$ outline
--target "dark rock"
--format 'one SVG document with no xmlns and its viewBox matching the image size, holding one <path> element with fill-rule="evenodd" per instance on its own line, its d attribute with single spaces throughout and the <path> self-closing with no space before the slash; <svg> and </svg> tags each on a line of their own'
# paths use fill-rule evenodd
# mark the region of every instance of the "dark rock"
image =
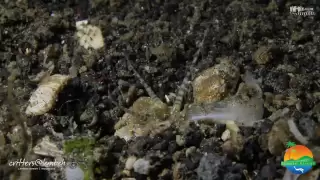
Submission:
<svg viewBox="0 0 320 180">
<path fill-rule="evenodd" d="M 168 145 L 168 146 L 167 150 L 169 154 L 172 154 L 177 151 L 178 147 L 178 146 L 175 141 L 170 141 Z"/>
<path fill-rule="evenodd" d="M 226 180 L 239 180 L 243 179 L 243 176 L 240 174 L 235 174 L 228 172 L 230 173 L 225 174 L 223 179 Z"/>
<path fill-rule="evenodd" d="M 217 152 L 221 151 L 221 147 L 222 143 L 218 138 L 214 137 L 207 139 L 203 139 L 200 145 L 200 150 L 205 153 L 208 152 L 206 153 L 213 152 Z"/>
<path fill-rule="evenodd" d="M 165 140 L 162 141 L 156 144 L 151 148 L 154 150 L 161 150 L 162 151 L 167 149 L 169 145 L 169 142 Z"/>
<path fill-rule="evenodd" d="M 261 170 L 260 175 L 261 179 L 274 179 L 276 176 L 276 168 L 274 164 L 269 164 L 264 166 L 263 166 Z"/>
<path fill-rule="evenodd" d="M 287 74 L 280 72 L 272 72 L 268 74 L 267 75 L 264 79 L 264 84 L 272 88 L 275 93 L 279 93 L 283 92 L 288 89 L 289 85 L 290 78 Z"/>
<path fill-rule="evenodd" d="M 216 154 L 208 153 L 210 154 L 205 154 L 202 158 L 199 165 L 197 169 L 198 178 L 201 180 L 214 180 L 223 179 L 225 173 L 227 173 L 227 171 L 226 167 L 231 166 L 232 162 L 228 159 L 226 157 L 220 156 Z"/>
<path fill-rule="evenodd" d="M 182 162 L 184 165 L 185 163 L 185 167 L 186 166 L 188 170 L 193 170 L 198 167 L 198 163 L 193 162 L 191 159 L 187 158 L 185 158 Z"/>
<path fill-rule="evenodd" d="M 153 142 L 151 138 L 147 137 L 137 137 L 135 140 L 128 145 L 129 149 L 128 150 L 128 154 L 135 155 L 140 156 L 138 157 L 144 156 L 147 152 L 152 146 Z"/>
<path fill-rule="evenodd" d="M 316 135 L 317 134 L 316 129 L 318 123 L 312 118 L 308 115 L 304 115 L 303 117 L 296 120 L 296 122 L 297 126 L 300 131 L 301 134 L 309 138 L 310 139 L 314 138 Z"/>
<path fill-rule="evenodd" d="M 263 159 L 261 159 L 260 154 L 262 154 L 263 153 L 257 140 L 255 139 L 249 139 L 244 145 L 242 152 L 239 153 L 240 157 L 240 160 L 248 165 L 248 170 L 255 169 L 256 167 Z"/>
<path fill-rule="evenodd" d="M 260 124 L 259 122 L 258 128 L 260 129 L 260 133 L 266 134 L 267 133 L 270 131 L 274 123 L 270 120 L 268 119 L 264 119 Z"/>
</svg>

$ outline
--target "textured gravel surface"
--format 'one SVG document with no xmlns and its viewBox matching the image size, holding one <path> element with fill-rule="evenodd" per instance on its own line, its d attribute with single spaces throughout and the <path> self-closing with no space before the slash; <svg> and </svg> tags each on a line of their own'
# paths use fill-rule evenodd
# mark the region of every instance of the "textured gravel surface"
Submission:
<svg viewBox="0 0 320 180">
<path fill-rule="evenodd" d="M 86 180 L 119 179 L 191 180 L 284 179 L 286 169 L 280 165 L 288 141 L 307 145 L 313 152 L 317 166 L 313 168 L 314 179 L 319 179 L 320 145 L 320 16 L 320 4 L 315 1 L 255 0 L 234 1 L 159 0 L 155 1 L 91 0 L 41 1 L 21 0 L 17 1 L 4 1 L 0 3 L 0 145 L 1 179 L 8 179 L 8 174 L 16 174 L 7 166 L 10 161 L 25 157 L 24 149 L 34 150 L 26 158 L 47 158 L 51 160 L 64 157 L 66 162 L 75 162 L 81 168 L 44 171 L 24 172 L 23 179 L 65 179 L 72 180 L 79 176 Z M 238 104 L 235 108 L 228 108 L 225 100 L 240 92 L 242 98 L 252 98 L 251 90 L 240 88 L 242 81 L 252 86 L 245 78 L 245 72 L 250 72 L 263 100 L 263 110 L 251 109 L 247 110 Z M 103 47 L 99 49 L 85 49 L 78 40 L 79 30 L 75 23 L 81 20 L 88 20 L 88 24 L 101 30 Z M 202 105 L 201 101 L 209 101 L 213 108 L 208 108 L 214 117 L 222 109 L 222 124 L 215 121 L 195 123 L 183 116 L 189 105 Z M 44 87 L 45 96 L 54 95 L 51 101 L 39 100 L 50 107 L 46 114 L 25 116 L 30 96 L 38 86 Z M 179 86 L 188 82 L 182 106 L 173 115 L 169 113 L 175 99 L 179 99 Z M 246 122 L 258 120 L 251 128 L 227 123 L 230 113 Z M 55 74 L 69 75 L 70 80 L 58 88 L 57 81 L 50 82 L 46 76 Z M 290 13 L 290 6 L 312 7 L 315 14 L 300 15 Z M 26 125 L 32 140 L 26 139 L 18 119 L 27 121 Z M 200 79 L 201 72 L 214 66 L 218 68 L 209 70 Z M 218 66 L 227 59 L 231 66 Z M 13 82 L 8 78 L 14 71 L 16 76 Z M 298 178 L 303 179 L 313 178 L 310 174 Z M 37 152 L 33 147 L 37 145 L 43 145 Z M 41 142 L 44 137 L 49 138 L 46 144 Z M 263 114 L 261 119 L 252 119 Z M 144 96 L 152 98 L 139 99 Z M 21 146 L 27 143 L 29 147 Z"/>
</svg>

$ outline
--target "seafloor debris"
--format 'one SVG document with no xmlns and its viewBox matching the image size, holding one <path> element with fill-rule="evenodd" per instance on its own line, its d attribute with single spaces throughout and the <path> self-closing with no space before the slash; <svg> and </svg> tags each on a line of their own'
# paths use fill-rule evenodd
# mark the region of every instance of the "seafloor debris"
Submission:
<svg viewBox="0 0 320 180">
<path fill-rule="evenodd" d="M 24 142 L 23 140 L 24 140 L 23 136 L 24 136 L 22 127 L 18 125 L 12 127 L 11 131 L 7 133 L 7 137 L 9 141 L 12 148 L 13 149 L 19 154 L 23 153 L 20 151 L 22 151 L 21 146 Z M 30 136 L 31 135 L 31 131 L 28 127 L 26 130 L 28 135 Z M 31 144 L 28 144 L 29 148 L 30 148 Z M 0 153 L 4 153 L 6 151 L 4 151 Z"/>
<path fill-rule="evenodd" d="M 41 156 L 53 157 L 56 158 L 61 159 L 63 155 L 63 151 L 59 149 L 57 145 L 51 140 L 50 140 L 49 136 L 46 136 L 41 139 L 41 140 L 33 149 L 34 153 Z"/>
<path fill-rule="evenodd" d="M 137 157 L 135 156 L 131 156 L 127 158 L 129 159 L 126 160 L 125 167 L 126 170 L 132 170 L 133 168 L 133 166 L 134 164 L 137 159 Z"/>
<path fill-rule="evenodd" d="M 66 84 L 70 78 L 68 75 L 55 74 L 45 79 L 41 82 L 36 90 L 32 94 L 29 100 L 29 104 L 25 112 L 28 115 L 35 115 L 33 116 L 45 114 L 47 112 L 52 108 L 56 101 L 57 96 L 58 94 Z"/>
<path fill-rule="evenodd" d="M 234 174 L 231 172 L 227 172 L 226 174 L 222 173 L 225 172 L 221 169 L 230 168 L 228 167 L 232 166 L 232 161 L 226 157 L 224 156 L 219 156 L 218 154 L 214 153 L 207 153 L 209 154 L 204 154 L 204 155 L 201 159 L 198 167 L 197 170 L 196 169 L 199 179 L 211 180 L 216 179 L 223 179 L 224 176 L 231 177 L 230 179 L 240 179 L 239 174 Z"/>
<path fill-rule="evenodd" d="M 258 121 L 262 120 L 264 111 L 262 91 L 258 83 L 248 71 L 243 78 L 245 83 L 241 83 L 236 94 L 232 96 L 216 102 L 215 101 L 206 103 L 197 103 L 189 105 L 187 111 L 186 109 L 187 115 L 186 113 L 187 120 L 195 121 L 202 120 L 207 120 L 214 123 L 222 124 L 226 124 L 228 130 L 230 130 L 230 140 L 225 142 L 224 147 L 225 151 L 234 150 L 232 151 L 237 153 L 242 150 L 244 141 L 239 129 L 238 126 L 242 126 L 251 127 Z"/>
<path fill-rule="evenodd" d="M 199 104 L 190 105 L 187 111 L 187 119 L 195 121 L 200 120 L 204 120 L 209 119 L 215 122 L 225 124 L 227 120 L 233 121 L 237 124 L 243 126 L 253 126 L 255 122 L 256 122 L 262 119 L 264 111 L 262 93 L 262 91 L 258 84 L 252 79 L 251 75 L 247 73 L 245 76 L 245 83 L 240 84 L 238 91 L 235 95 L 218 102 Z"/>
<path fill-rule="evenodd" d="M 94 151 L 95 139 L 94 139 L 90 137 L 79 137 L 68 140 L 66 140 L 63 145 L 64 155 L 72 159 L 76 162 L 78 170 L 74 171 L 70 169 L 66 168 L 65 175 L 71 177 L 67 180 L 72 180 L 73 175 L 74 176 L 79 177 L 83 177 L 83 180 L 86 180 L 93 179 L 93 155 Z"/>
<path fill-rule="evenodd" d="M 278 119 L 277 120 L 268 134 L 268 149 L 271 154 L 276 155 L 281 155 L 285 149 L 285 145 L 290 139 L 290 133 L 288 125 L 286 121 L 287 121 L 287 119 L 283 117 L 282 117 Z"/>
<path fill-rule="evenodd" d="M 148 175 L 151 167 L 150 163 L 151 162 L 145 159 L 141 158 L 141 159 L 136 160 L 134 164 L 133 163 L 133 168 L 135 172 L 141 174 Z"/>
<path fill-rule="evenodd" d="M 223 59 L 220 63 L 212 67 L 201 72 L 199 76 L 193 81 L 193 91 L 194 101 L 197 103 L 209 102 L 218 101 L 222 99 L 226 96 L 233 90 L 234 90 L 236 86 L 240 76 L 239 68 L 232 64 L 229 59 Z"/>
<path fill-rule="evenodd" d="M 189 81 L 189 76 L 191 75 L 191 71 L 192 70 L 188 71 L 179 88 L 174 102 L 172 107 L 170 107 L 161 100 L 153 91 L 147 84 L 141 76 L 133 66 L 128 54 L 126 54 L 127 63 L 134 74 L 139 80 L 144 87 L 150 97 L 142 97 L 137 100 L 134 103 L 127 113 L 119 120 L 115 126 L 116 131 L 115 134 L 116 136 L 129 140 L 134 137 L 151 135 L 152 136 L 163 131 L 167 129 L 175 124 L 181 125 L 180 123 L 183 119 L 181 115 L 181 109 L 184 96 L 186 92 Z M 198 59 L 203 43 L 204 38 L 200 44 L 200 47 L 195 54 L 192 62 L 191 69 L 194 67 Z M 204 37 L 205 38 L 209 30 L 206 29 Z"/>
<path fill-rule="evenodd" d="M 296 123 L 295 123 L 293 118 L 292 118 L 287 121 L 288 125 L 290 131 L 299 142 L 305 145 L 307 145 L 309 140 L 308 137 L 303 136 L 305 135 L 302 135 L 297 126 Z"/>
<path fill-rule="evenodd" d="M 300 101 L 302 101 L 298 98 L 293 96 L 285 96 L 281 94 L 274 94 L 269 92 L 265 92 L 264 94 L 265 98 L 264 105 L 267 110 L 271 112 L 274 112 L 280 109 L 287 107 L 294 106 L 298 106 Z"/>
<path fill-rule="evenodd" d="M 115 126 L 116 132 L 114 134 L 126 140 L 129 140 L 134 137 L 143 136 L 148 135 L 152 131 L 153 131 L 156 126 L 163 121 L 169 116 L 169 107 L 158 99 L 153 99 L 149 97 L 141 97 L 137 100 L 136 100 L 130 109 L 131 112 L 125 113 Z"/>
<path fill-rule="evenodd" d="M 151 54 L 152 54 L 156 55 L 158 60 L 162 61 L 164 60 L 171 59 L 173 54 L 175 53 L 174 48 L 172 48 L 165 44 L 163 44 L 159 45 L 160 46 L 154 48 L 150 48 L 150 50 Z"/>
<path fill-rule="evenodd" d="M 268 63 L 272 58 L 271 48 L 267 46 L 260 46 L 255 52 L 252 57 L 254 61 L 258 64 L 263 65 Z"/>
<path fill-rule="evenodd" d="M 87 21 L 80 21 L 76 23 L 76 26 L 77 30 L 76 35 L 79 41 L 80 45 L 84 47 L 86 49 L 92 48 L 95 49 L 99 49 L 103 47 L 104 47 L 104 39 L 101 31 L 99 27 L 87 24 Z"/>
</svg>

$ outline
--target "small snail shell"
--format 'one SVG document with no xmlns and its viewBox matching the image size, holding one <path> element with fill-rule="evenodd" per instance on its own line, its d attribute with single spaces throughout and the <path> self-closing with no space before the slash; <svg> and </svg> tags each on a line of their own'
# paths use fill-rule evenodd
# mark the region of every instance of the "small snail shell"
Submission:
<svg viewBox="0 0 320 180">
<path fill-rule="evenodd" d="M 29 104 L 25 111 L 26 115 L 33 115 L 33 116 L 45 114 L 47 112 L 52 108 L 55 103 L 58 94 L 66 84 L 70 78 L 70 77 L 66 75 L 56 74 L 51 76 L 50 76 L 40 83 L 38 87 L 32 94 L 29 100 Z"/>
</svg>

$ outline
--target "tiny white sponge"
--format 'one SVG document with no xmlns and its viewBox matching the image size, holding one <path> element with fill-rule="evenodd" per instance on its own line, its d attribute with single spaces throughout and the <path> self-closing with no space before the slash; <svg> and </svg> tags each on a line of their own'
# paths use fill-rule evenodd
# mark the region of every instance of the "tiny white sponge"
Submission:
<svg viewBox="0 0 320 180">
<path fill-rule="evenodd" d="M 84 47 L 86 49 L 92 48 L 95 49 L 99 49 L 103 47 L 104 47 L 104 39 L 101 31 L 99 27 L 87 24 L 87 21 L 80 21 L 76 23 L 76 26 L 77 30 L 76 35 L 79 41 L 80 45 Z"/>
</svg>

